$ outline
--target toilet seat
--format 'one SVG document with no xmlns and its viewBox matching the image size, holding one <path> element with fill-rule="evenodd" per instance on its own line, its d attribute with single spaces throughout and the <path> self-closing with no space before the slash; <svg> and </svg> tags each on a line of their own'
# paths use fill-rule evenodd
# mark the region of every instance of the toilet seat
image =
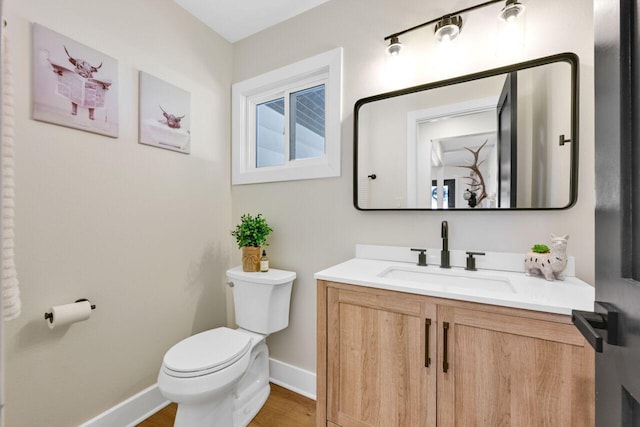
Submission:
<svg viewBox="0 0 640 427">
<path fill-rule="evenodd" d="M 247 353 L 251 347 L 251 336 L 226 327 L 222 327 L 200 333 L 187 338 L 173 346 L 164 356 L 162 370 L 169 376 L 181 378 L 191 378 L 210 374 L 221 370 L 235 363 Z"/>
</svg>

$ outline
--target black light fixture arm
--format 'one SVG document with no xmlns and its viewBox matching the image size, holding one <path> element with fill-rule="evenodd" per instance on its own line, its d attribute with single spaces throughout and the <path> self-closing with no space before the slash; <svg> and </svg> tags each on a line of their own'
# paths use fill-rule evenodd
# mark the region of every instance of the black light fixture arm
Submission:
<svg viewBox="0 0 640 427">
<path fill-rule="evenodd" d="M 389 40 L 393 37 L 398 37 L 402 35 L 407 33 L 429 25 L 434 24 L 445 18 L 458 15 L 477 9 L 485 7 L 492 4 L 500 2 L 504 2 L 506 0 L 490 0 L 483 3 L 478 4 L 473 6 L 450 13 L 444 15 L 435 19 L 425 22 L 401 31 L 397 32 L 385 37 L 384 40 Z"/>
</svg>

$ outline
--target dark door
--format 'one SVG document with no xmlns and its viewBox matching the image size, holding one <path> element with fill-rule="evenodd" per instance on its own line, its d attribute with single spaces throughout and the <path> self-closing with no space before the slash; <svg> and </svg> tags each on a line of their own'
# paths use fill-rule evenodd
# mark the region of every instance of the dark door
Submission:
<svg viewBox="0 0 640 427">
<path fill-rule="evenodd" d="M 640 80 L 638 64 L 640 40 L 638 30 L 638 0 L 595 0 L 595 102 L 596 226 L 595 248 L 596 296 L 596 311 L 600 314 L 592 318 L 593 332 L 602 336 L 601 352 L 596 353 L 596 423 L 597 427 L 640 426 L 640 312 Z M 617 329 L 612 312 L 606 314 L 607 309 L 618 312 Z M 584 330 L 584 323 L 581 328 L 588 339 L 591 334 Z"/>
<path fill-rule="evenodd" d="M 498 164 L 499 187 L 498 192 L 498 207 L 503 208 L 516 208 L 517 176 L 517 73 L 513 72 L 508 74 L 500 96 L 497 108 Z"/>
</svg>

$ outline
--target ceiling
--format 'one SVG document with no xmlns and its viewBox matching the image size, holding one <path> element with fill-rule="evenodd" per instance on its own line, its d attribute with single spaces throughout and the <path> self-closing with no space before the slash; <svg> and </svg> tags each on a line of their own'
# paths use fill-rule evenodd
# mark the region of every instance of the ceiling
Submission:
<svg viewBox="0 0 640 427">
<path fill-rule="evenodd" d="M 485 133 L 473 134 L 438 139 L 431 142 L 435 145 L 439 144 L 443 154 L 445 165 L 450 166 L 465 165 L 469 165 L 473 164 L 473 154 L 468 151 L 468 149 L 477 150 L 482 144 L 486 142 L 486 146 L 481 151 L 479 155 L 479 161 L 486 160 L 490 154 L 491 148 L 496 145 L 497 136 L 496 132 L 489 132 Z M 432 156 L 432 166 L 441 166 L 436 163 L 435 156 Z"/>
<path fill-rule="evenodd" d="M 230 42 L 233 43 L 286 20 L 324 3 L 329 0 L 236 0 L 232 1 L 226 0 L 173 0 L 178 4 Z"/>
</svg>

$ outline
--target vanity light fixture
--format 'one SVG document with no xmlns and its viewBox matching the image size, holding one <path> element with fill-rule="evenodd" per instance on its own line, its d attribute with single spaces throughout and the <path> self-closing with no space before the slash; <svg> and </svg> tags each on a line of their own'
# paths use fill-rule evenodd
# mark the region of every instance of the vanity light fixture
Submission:
<svg viewBox="0 0 640 427">
<path fill-rule="evenodd" d="M 459 34 L 462 28 L 462 18 L 458 15 L 453 16 L 446 16 L 441 19 L 436 23 L 434 31 L 436 39 L 440 42 L 446 42 L 454 40 Z"/>
<path fill-rule="evenodd" d="M 398 56 L 401 51 L 403 47 L 402 43 L 400 43 L 399 38 L 396 36 L 392 37 L 391 37 L 389 46 L 387 48 L 387 53 L 391 56 Z"/>
<path fill-rule="evenodd" d="M 521 14 L 525 12 L 525 6 L 517 0 L 507 0 L 505 5 L 499 14 L 499 18 L 506 22 L 512 22 Z"/>
<path fill-rule="evenodd" d="M 385 41 L 389 40 L 390 44 L 386 48 L 388 53 L 393 56 L 398 55 L 402 49 L 402 45 L 399 41 L 399 36 L 432 24 L 436 24 L 434 30 L 437 40 L 443 42 L 450 41 L 456 38 L 459 34 L 462 28 L 462 19 L 461 14 L 477 9 L 485 7 L 498 2 L 505 2 L 505 0 L 491 0 L 451 13 L 390 35 L 384 38 Z M 525 6 L 517 0 L 506 0 L 506 4 L 501 10 L 499 14 L 499 18 L 507 22 L 511 22 L 524 12 Z"/>
</svg>

